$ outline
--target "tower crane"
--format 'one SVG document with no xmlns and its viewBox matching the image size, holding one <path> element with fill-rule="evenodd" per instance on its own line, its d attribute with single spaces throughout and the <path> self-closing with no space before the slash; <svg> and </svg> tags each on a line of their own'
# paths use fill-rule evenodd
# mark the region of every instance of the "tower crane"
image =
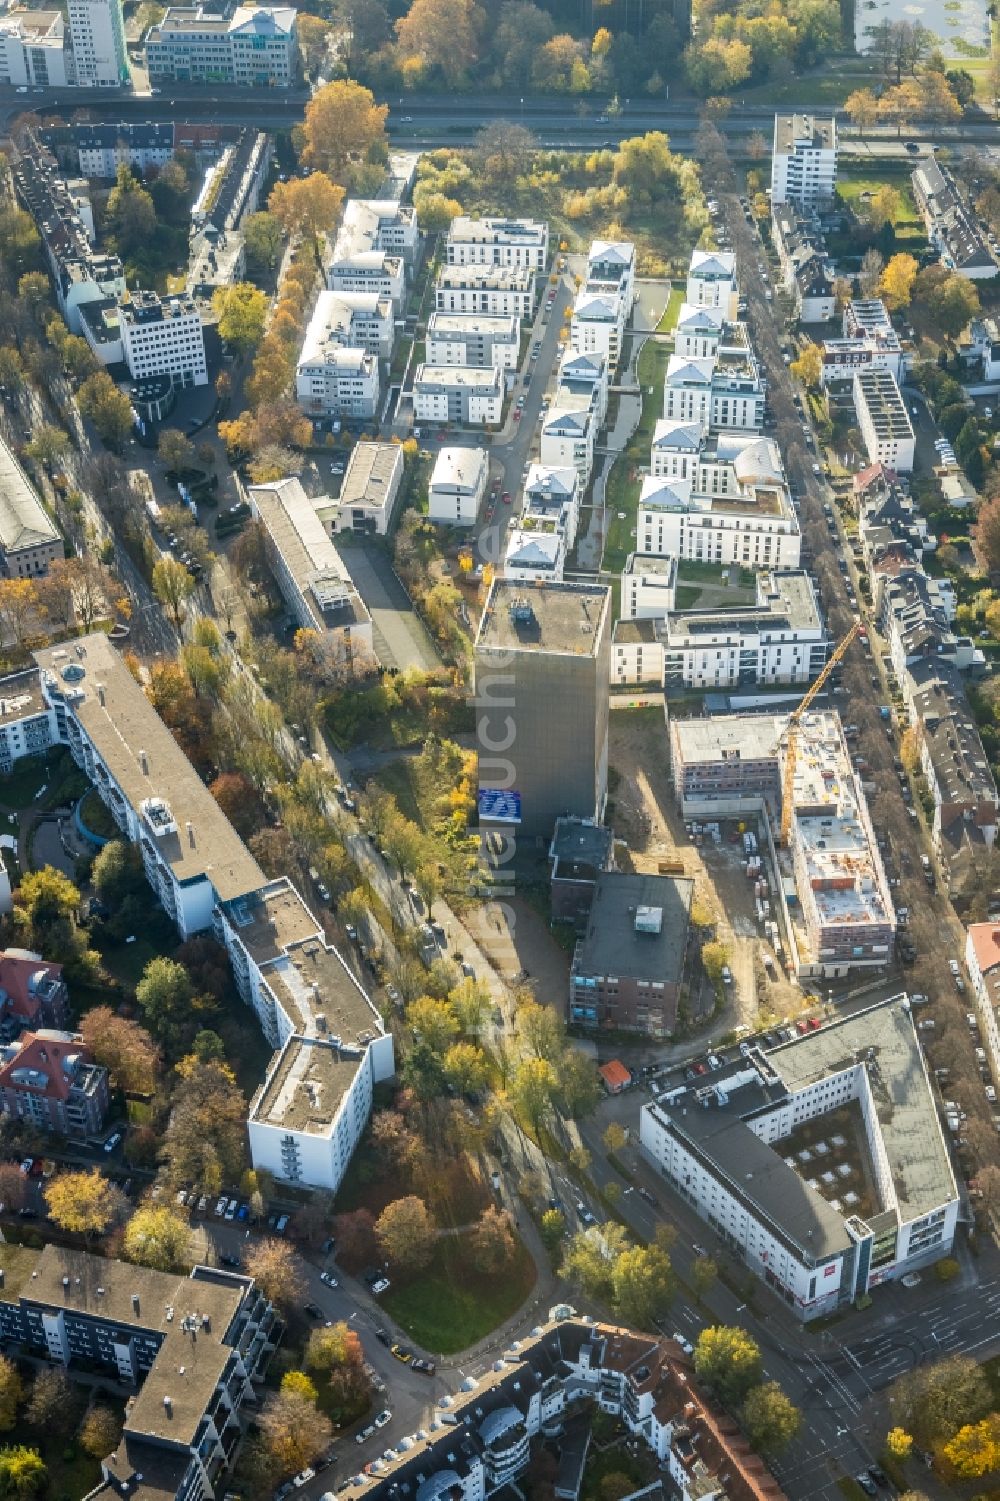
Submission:
<svg viewBox="0 0 1000 1501">
<path fill-rule="evenodd" d="M 842 660 L 851 645 L 863 628 L 861 620 L 854 623 L 832 653 L 819 674 L 790 716 L 786 732 L 786 755 L 782 791 L 781 828 L 781 844 L 787 847 L 791 826 L 794 778 L 799 724 L 836 667 Z"/>
</svg>

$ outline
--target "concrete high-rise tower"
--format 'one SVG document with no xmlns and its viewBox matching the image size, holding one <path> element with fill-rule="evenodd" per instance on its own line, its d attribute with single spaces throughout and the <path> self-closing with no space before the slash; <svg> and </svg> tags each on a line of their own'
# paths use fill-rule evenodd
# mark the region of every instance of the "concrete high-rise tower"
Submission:
<svg viewBox="0 0 1000 1501">
<path fill-rule="evenodd" d="M 607 587 L 558 582 L 530 585 L 500 576 L 492 584 L 475 645 L 476 703 L 479 774 L 479 813 L 482 828 L 509 828 L 528 836 L 550 838 L 557 818 L 565 814 L 600 821 L 606 803 L 610 672 L 611 596 Z"/>
<path fill-rule="evenodd" d="M 115 88 L 127 85 L 130 78 L 121 0 L 68 0 L 69 29 L 75 67 L 77 86 L 83 88 Z"/>
</svg>

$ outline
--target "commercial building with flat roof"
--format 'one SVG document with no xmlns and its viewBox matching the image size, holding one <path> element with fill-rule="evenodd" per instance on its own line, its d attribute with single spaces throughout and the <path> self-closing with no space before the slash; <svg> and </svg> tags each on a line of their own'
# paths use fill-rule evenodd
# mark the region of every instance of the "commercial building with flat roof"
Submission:
<svg viewBox="0 0 1000 1501">
<path fill-rule="evenodd" d="M 63 539 L 42 504 L 23 469 L 4 439 L 0 436 L 0 567 L 7 578 L 39 577 L 47 573 L 50 564 L 63 556 Z"/>
<path fill-rule="evenodd" d="M 612 830 L 591 820 L 568 817 L 558 819 L 548 853 L 550 865 L 550 895 L 553 920 L 583 924 L 590 910 L 599 873 L 614 869 L 614 838 Z"/>
<path fill-rule="evenodd" d="M 347 530 L 360 534 L 385 536 L 391 530 L 403 479 L 404 463 L 402 445 L 374 442 L 358 442 L 352 450 L 337 499 L 318 508 L 318 513 L 333 535 Z"/>
<path fill-rule="evenodd" d="M 67 55 L 73 56 L 66 44 L 63 14 L 58 10 L 12 10 L 0 19 L 0 82 L 15 87 L 33 86 L 42 87 L 64 87 L 70 80 L 67 75 Z"/>
<path fill-rule="evenodd" d="M 913 470 L 915 454 L 915 437 L 905 403 L 894 375 L 889 370 L 869 366 L 856 371 L 853 377 L 853 395 L 859 425 L 871 464 L 883 463 L 898 473 L 908 473 Z"/>
<path fill-rule="evenodd" d="M 369 667 L 373 660 L 372 619 L 317 512 L 316 504 L 307 496 L 296 476 L 269 484 L 250 487 L 248 497 L 251 511 L 264 527 L 267 552 L 282 596 L 300 627 L 318 632 L 346 665 L 359 660 Z"/>
<path fill-rule="evenodd" d="M 136 291 L 120 303 L 119 319 L 124 357 L 133 380 L 140 381 L 157 376 L 168 375 L 175 387 L 188 388 L 207 384 L 208 376 L 202 317 L 196 303 L 190 298 L 171 297 L 164 301 L 154 291 Z"/>
<path fill-rule="evenodd" d="M 643 1150 L 668 1184 L 714 1229 L 724 1243 L 804 1321 L 827 1316 L 879 1286 L 939 1259 L 952 1248 L 960 1200 L 908 998 L 900 995 L 834 1021 L 774 1049 L 757 1046 L 726 1069 L 690 1086 L 671 1089 L 641 1111 L 640 1138 Z"/>
<path fill-rule="evenodd" d="M 777 797 L 779 786 L 778 741 L 785 722 L 782 717 L 770 715 L 726 715 L 709 718 L 669 719 L 671 780 L 684 819 L 740 817 L 763 809 L 765 800 Z"/>
<path fill-rule="evenodd" d="M 802 208 L 833 200 L 837 171 L 837 129 L 835 116 L 821 117 L 805 113 L 777 113 L 775 117 L 772 159 L 771 190 L 772 203 L 791 202 Z"/>
<path fill-rule="evenodd" d="M 475 642 L 475 664 L 480 822 L 485 826 L 511 826 L 526 835 L 549 839 L 558 817 L 569 815 L 601 821 L 607 794 L 610 622 L 611 592 L 606 587 L 561 582 L 529 586 L 498 577 L 491 586 Z"/>
<path fill-rule="evenodd" d="M 64 1367 L 71 1379 L 78 1369 L 91 1377 L 96 1372 L 132 1391 L 126 1407 L 123 1436 L 116 1450 L 101 1461 L 103 1480 L 89 1494 L 92 1501 L 183 1501 L 220 1495 L 242 1439 L 242 1408 L 259 1400 L 255 1389 L 280 1336 L 282 1324 L 251 1278 L 199 1265 L 184 1277 L 49 1244 L 38 1255 L 34 1270 L 16 1279 L 8 1274 L 0 1299 L 0 1338 L 9 1349 L 28 1351 L 33 1360 Z"/>
<path fill-rule="evenodd" d="M 191 7 L 171 7 L 146 35 L 146 63 L 152 85 L 167 82 L 225 84 L 263 88 L 289 88 L 297 79 L 297 13 L 294 8 L 277 6 L 238 6 L 231 12 L 210 11 L 200 5 Z"/>
<path fill-rule="evenodd" d="M 604 1028 L 632 1030 L 660 1038 L 669 1036 L 675 1028 L 681 981 L 684 972 L 694 881 L 687 878 L 604 870 L 597 875 L 585 932 L 576 944 L 571 967 L 569 989 L 569 1021 L 575 1025 L 596 1030 Z"/>
</svg>

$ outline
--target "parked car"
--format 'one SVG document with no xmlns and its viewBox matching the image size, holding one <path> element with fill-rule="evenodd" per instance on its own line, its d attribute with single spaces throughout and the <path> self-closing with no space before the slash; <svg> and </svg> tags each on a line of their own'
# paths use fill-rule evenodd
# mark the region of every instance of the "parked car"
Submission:
<svg viewBox="0 0 1000 1501">
<path fill-rule="evenodd" d="M 329 1271 L 325 1271 L 320 1274 L 320 1280 L 326 1285 L 332 1288 L 340 1286 L 338 1281 Z"/>
<path fill-rule="evenodd" d="M 411 1363 L 411 1369 L 429 1375 L 433 1375 L 436 1370 L 436 1365 L 433 1361 L 422 1358 L 415 1358 Z"/>
<path fill-rule="evenodd" d="M 413 1360 L 412 1352 L 398 1342 L 391 1346 L 391 1354 L 403 1364 L 408 1364 Z"/>
<path fill-rule="evenodd" d="M 371 1286 L 371 1291 L 374 1296 L 379 1296 L 389 1290 L 391 1284 L 389 1278 L 381 1277 L 374 1282 Z"/>
<path fill-rule="evenodd" d="M 376 1430 L 374 1424 L 368 1424 L 367 1426 L 356 1433 L 355 1438 L 356 1443 L 360 1445 L 373 1435 Z"/>
<path fill-rule="evenodd" d="M 383 1328 L 377 1326 L 374 1330 L 375 1337 L 380 1343 L 387 1347 L 391 1347 L 391 1339 L 389 1333 Z"/>
<path fill-rule="evenodd" d="M 378 1430 L 388 1425 L 391 1420 L 392 1414 L 389 1409 L 384 1409 L 374 1418 L 374 1425 Z"/>
<path fill-rule="evenodd" d="M 104 1143 L 104 1150 L 107 1154 L 113 1152 L 122 1140 L 122 1133 L 116 1130 Z"/>
<path fill-rule="evenodd" d="M 866 1494 L 872 1497 L 877 1496 L 877 1488 L 875 1482 L 867 1471 L 863 1471 L 858 1473 L 855 1478 L 857 1483 Z"/>
<path fill-rule="evenodd" d="M 694 1352 L 693 1344 L 680 1332 L 674 1331 L 671 1337 L 681 1348 L 686 1355 L 690 1357 Z"/>
</svg>

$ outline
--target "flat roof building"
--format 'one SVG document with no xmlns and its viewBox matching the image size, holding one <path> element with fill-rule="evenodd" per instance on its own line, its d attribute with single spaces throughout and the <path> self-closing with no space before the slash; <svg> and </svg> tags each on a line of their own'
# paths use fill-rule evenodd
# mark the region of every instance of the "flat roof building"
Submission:
<svg viewBox="0 0 1000 1501">
<path fill-rule="evenodd" d="M 804 113 L 779 113 L 775 115 L 772 159 L 771 192 L 772 203 L 790 202 L 804 208 L 833 200 L 837 171 L 837 129 L 835 116 L 821 117 Z"/>
<path fill-rule="evenodd" d="M 492 315 L 513 315 L 522 320 L 532 317 L 535 297 L 535 272 L 526 266 L 476 265 L 455 266 L 445 265 L 440 270 L 435 289 L 435 310 L 439 312 L 480 312 Z"/>
<path fill-rule="evenodd" d="M 691 1086 L 668 1091 L 641 1111 L 640 1138 L 643 1150 L 660 1173 L 717 1232 L 725 1244 L 804 1321 L 827 1316 L 877 1287 L 949 1254 L 954 1237 L 960 1200 L 923 1054 L 906 995 L 900 995 L 834 1021 L 776 1048 L 754 1047 L 729 1068 Z M 820 1123 L 832 1115 L 828 1131 Z"/>
<path fill-rule="evenodd" d="M 674 791 L 684 819 L 737 817 L 762 810 L 766 799 L 776 799 L 779 789 L 778 741 L 785 722 L 782 717 L 770 715 L 722 715 L 709 718 L 670 719 L 669 728 L 671 775 Z"/>
<path fill-rule="evenodd" d="M 604 870 L 597 875 L 585 932 L 575 947 L 570 974 L 569 1019 L 572 1024 L 599 1031 L 603 1028 L 633 1030 L 658 1038 L 670 1036 L 676 1024 L 681 981 L 684 973 L 694 880 L 676 877 Z"/>
<path fill-rule="evenodd" d="M 475 524 L 485 494 L 489 476 L 489 456 L 484 448 L 447 445 L 439 450 L 428 484 L 428 516 L 431 521 L 459 526 L 470 526 Z"/>
<path fill-rule="evenodd" d="M 494 366 L 455 366 L 421 363 L 416 368 L 413 379 L 413 408 L 415 421 L 475 427 L 494 426 L 500 424 L 506 386 L 502 371 Z"/>
<path fill-rule="evenodd" d="M 352 450 L 337 500 L 319 508 L 320 517 L 328 526 L 332 534 L 347 530 L 360 534 L 385 536 L 391 531 L 400 494 L 404 470 L 402 445 L 373 442 L 358 442 Z"/>
<path fill-rule="evenodd" d="M 460 214 L 452 220 L 446 243 L 447 265 L 452 266 L 482 265 L 524 267 L 536 271 L 544 271 L 548 258 L 549 231 L 547 222 L 493 217 L 476 218 Z"/>
<path fill-rule="evenodd" d="M 146 35 L 146 61 L 151 83 L 175 82 L 236 85 L 263 88 L 289 88 L 297 79 L 297 12 L 293 7 L 238 6 L 229 14 L 198 7 L 170 7 Z"/>
<path fill-rule="evenodd" d="M 43 506 L 25 472 L 5 440 L 0 436 L 0 568 L 6 578 L 33 578 L 45 575 L 51 563 L 63 557 L 63 538 Z"/>
<path fill-rule="evenodd" d="M 475 673 L 479 736 L 479 811 L 482 824 L 512 825 L 526 835 L 550 839 L 557 818 L 568 815 L 600 821 L 606 802 L 611 591 L 603 586 L 562 583 L 524 585 L 499 577 L 492 583 L 475 642 Z"/>
<path fill-rule="evenodd" d="M 133 380 L 140 381 L 157 376 L 168 375 L 176 388 L 187 388 L 205 385 L 208 381 L 207 362 L 201 313 L 192 298 L 171 297 L 164 301 L 154 291 L 136 291 L 120 302 L 119 319 L 124 357 Z"/>
<path fill-rule="evenodd" d="M 915 455 L 915 437 L 905 403 L 894 376 L 889 370 L 869 367 L 856 371 L 853 378 L 853 395 L 860 428 L 871 463 L 883 463 L 898 473 L 907 473 L 913 470 Z"/>
<path fill-rule="evenodd" d="M 253 486 L 247 491 L 251 511 L 264 527 L 268 554 L 282 597 L 300 626 L 318 633 L 331 644 L 341 662 L 367 669 L 373 664 L 373 634 L 371 617 L 316 509 L 296 476 L 265 485 Z"/>
</svg>

